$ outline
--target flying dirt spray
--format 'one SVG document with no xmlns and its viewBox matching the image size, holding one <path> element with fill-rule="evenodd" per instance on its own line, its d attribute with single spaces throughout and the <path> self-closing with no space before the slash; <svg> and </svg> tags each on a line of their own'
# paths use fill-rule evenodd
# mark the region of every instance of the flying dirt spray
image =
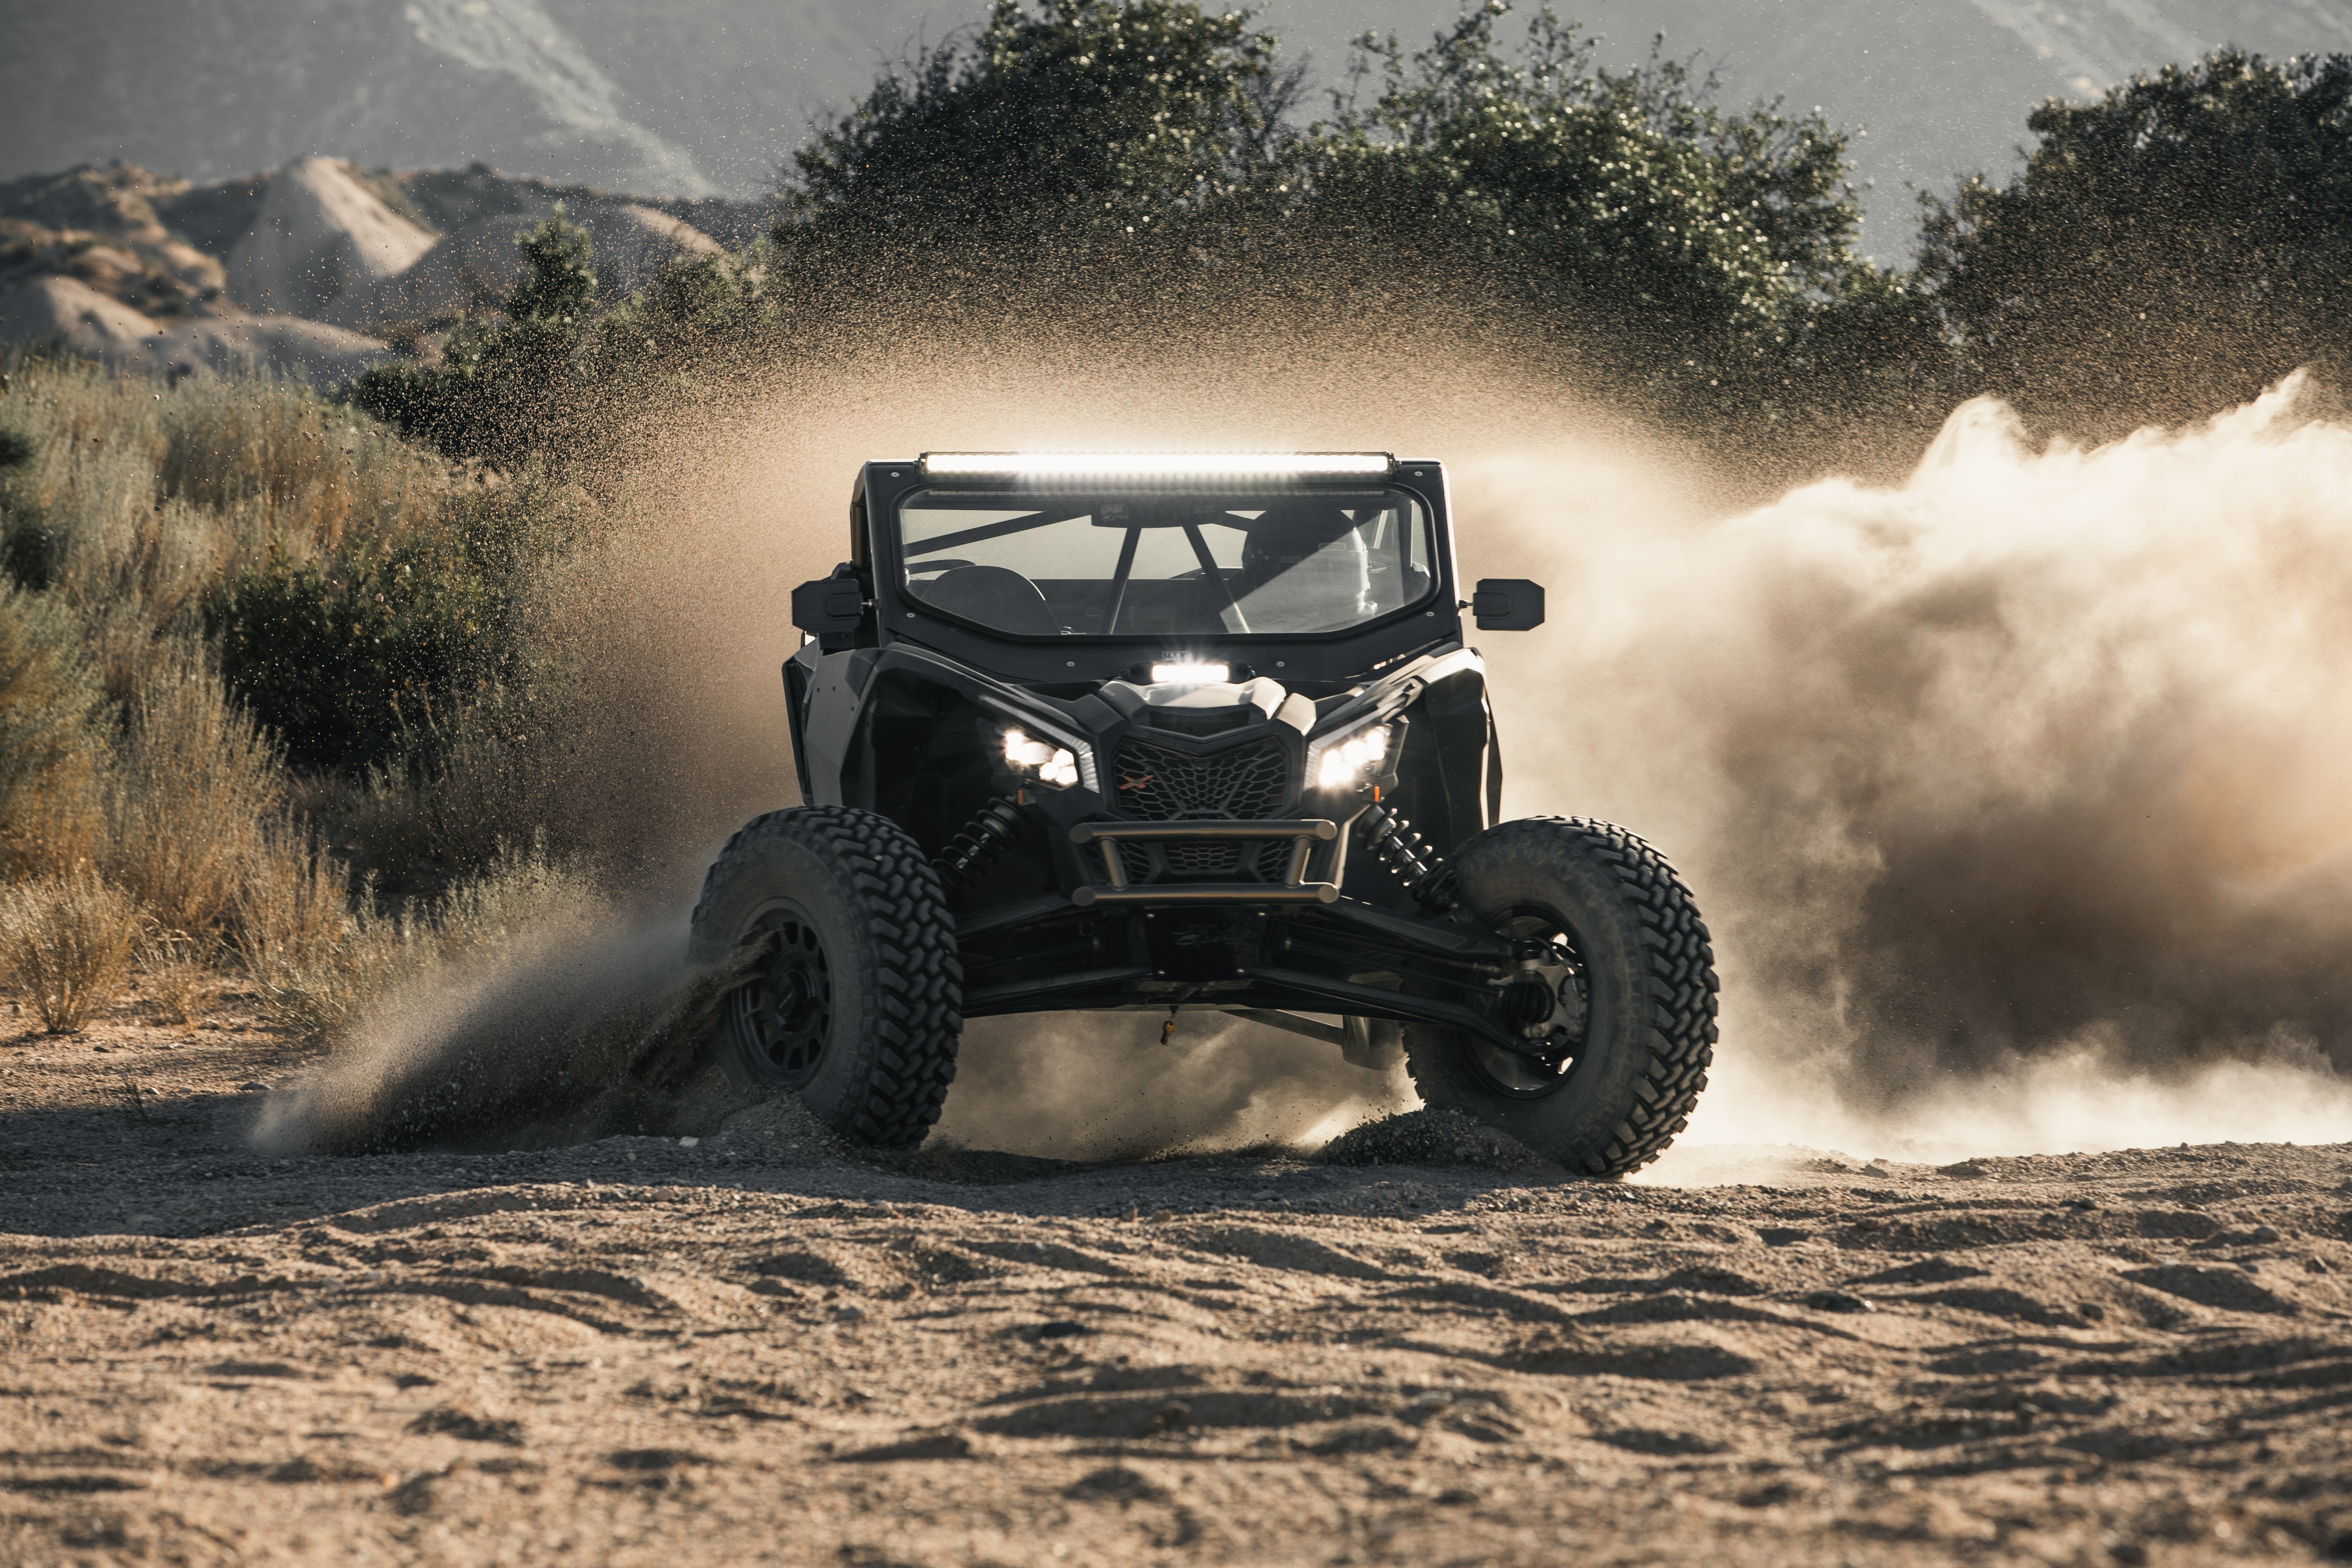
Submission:
<svg viewBox="0 0 2352 1568">
<path fill-rule="evenodd" d="M 1549 584 L 1551 625 L 1531 637 L 1486 639 L 1507 748 L 1506 815 L 1563 812 L 1619 820 L 1668 849 L 1708 913 L 1726 986 L 1717 1089 L 1701 1101 L 1694 1139 L 1982 1152 L 2231 1138 L 2342 1138 L 2352 1126 L 2352 431 L 2312 413 L 2295 383 L 2205 426 L 2098 447 L 2033 449 L 1998 404 L 1962 406 L 1904 483 L 1815 482 L 1750 510 L 1724 507 L 1706 470 L 1654 438 L 1464 360 L 1384 370 L 1369 405 L 1363 354 L 1289 355 L 1278 374 L 1189 363 L 1127 371 L 1114 404 L 1070 365 L 961 349 L 958 360 L 836 366 L 823 385 L 727 419 L 695 411 L 692 441 L 637 486 L 663 498 L 661 540 L 581 591 L 607 700 L 569 744 L 628 766 L 581 784 L 641 845 L 664 846 L 683 874 L 647 881 L 645 897 L 679 901 L 705 848 L 751 812 L 789 803 L 774 669 L 796 641 L 781 609 L 789 588 L 845 553 L 842 487 L 860 458 L 948 447 L 1390 447 L 1449 461 L 1465 576 L 1527 574 Z M 1250 1025 L 1188 1026 L 1171 1056 L 1154 1057 L 1157 1021 L 1138 1016 L 976 1026 L 940 1131 L 960 1141 L 1051 1153 L 1108 1153 L 1325 1135 L 1409 1092 Z M 479 1057 L 486 1008 L 398 1031 L 398 1055 Z"/>
<path fill-rule="evenodd" d="M 1567 806 L 1629 821 L 1673 849 L 1709 910 L 1725 984 L 1721 1068 L 1692 1136 L 2003 1150 L 2105 1147 L 2162 1140 L 2352 1136 L 2352 431 L 2306 416 L 2295 383 L 2201 428 L 2085 450 L 2031 450 L 2007 409 L 1984 400 L 1958 409 L 1908 481 L 1890 489 L 1831 480 L 1733 518 L 1666 523 L 1577 506 L 1552 465 L 1519 458 L 1479 464 L 1465 510 L 1553 584 L 1554 626 L 1533 643 L 1494 647 L 1505 734 L 1521 737 L 1509 804 L 1520 811 Z"/>
</svg>

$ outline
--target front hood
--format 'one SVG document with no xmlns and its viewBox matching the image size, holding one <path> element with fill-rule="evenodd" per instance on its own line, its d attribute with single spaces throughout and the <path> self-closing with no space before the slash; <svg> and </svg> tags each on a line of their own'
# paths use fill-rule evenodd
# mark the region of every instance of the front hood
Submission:
<svg viewBox="0 0 2352 1568">
<path fill-rule="evenodd" d="M 1271 679 L 1261 677 L 1244 682 L 1174 682 L 1139 684 L 1124 680 L 1109 680 L 1100 689 L 1099 697 L 1128 719 L 1178 732 L 1212 733 L 1271 719 L 1287 724 L 1304 735 L 1315 725 L 1316 705 Z"/>
</svg>

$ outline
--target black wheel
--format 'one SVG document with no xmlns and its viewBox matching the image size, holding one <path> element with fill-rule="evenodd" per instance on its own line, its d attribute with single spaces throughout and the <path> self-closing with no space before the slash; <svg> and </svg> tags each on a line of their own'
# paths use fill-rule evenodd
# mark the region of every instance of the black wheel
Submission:
<svg viewBox="0 0 2352 1568">
<path fill-rule="evenodd" d="M 691 953 L 697 963 L 717 963 L 748 941 L 761 943 L 760 968 L 726 1000 L 711 1050 L 732 1080 L 754 1092 L 798 1092 L 814 1114 L 845 1137 L 879 1148 L 919 1145 L 937 1118 L 953 1075 L 961 1027 L 961 969 L 954 927 L 939 879 L 915 840 L 896 825 L 870 812 L 812 805 L 766 814 L 735 834 L 709 871 L 692 921 Z"/>
<path fill-rule="evenodd" d="M 1654 1159 L 1683 1127 L 1704 1085 L 1716 1038 L 1717 982 L 1707 932 L 1687 889 L 1661 854 L 1622 827 L 1586 819 L 1533 818 L 1502 824 L 1469 839 L 1450 858 L 1441 884 L 1458 903 L 1492 929 L 1524 943 L 1518 970 L 1494 986 L 1482 1010 L 1527 1046 L 1516 1051 L 1441 1026 L 1411 1025 L 1404 1031 L 1408 1068 L 1425 1104 L 1454 1108 L 1506 1132 L 1570 1170 L 1595 1176 L 1622 1175 Z"/>
</svg>

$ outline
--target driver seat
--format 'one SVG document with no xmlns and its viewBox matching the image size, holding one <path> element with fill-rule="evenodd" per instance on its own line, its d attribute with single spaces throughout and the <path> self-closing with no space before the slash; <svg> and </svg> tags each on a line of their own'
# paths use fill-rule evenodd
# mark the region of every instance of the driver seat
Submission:
<svg viewBox="0 0 2352 1568">
<path fill-rule="evenodd" d="M 1033 581 L 1012 569 L 991 565 L 970 565 L 950 569 L 927 587 L 912 590 L 936 608 L 994 629 L 1017 635 L 1058 636 L 1065 631 L 1044 595 Z"/>
</svg>

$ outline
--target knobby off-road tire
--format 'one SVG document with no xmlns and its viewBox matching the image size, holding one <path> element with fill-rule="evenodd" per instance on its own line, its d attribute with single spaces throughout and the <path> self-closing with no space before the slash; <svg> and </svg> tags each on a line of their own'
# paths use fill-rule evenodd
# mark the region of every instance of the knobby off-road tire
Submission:
<svg viewBox="0 0 2352 1568">
<path fill-rule="evenodd" d="M 1442 1026 L 1411 1025 L 1405 1034 L 1408 1068 L 1425 1104 L 1458 1109 L 1580 1173 L 1602 1178 L 1629 1173 L 1657 1156 L 1683 1127 L 1704 1086 L 1716 1037 L 1717 980 L 1707 932 L 1687 889 L 1664 858 L 1632 832 L 1600 821 L 1545 817 L 1506 822 L 1468 839 L 1448 861 L 1442 885 L 1485 925 L 1526 932 L 1549 923 L 1574 952 L 1585 1005 L 1580 1041 L 1567 1069 L 1553 1079 Z"/>
<path fill-rule="evenodd" d="M 766 938 L 761 973 L 729 997 L 710 1046 L 714 1056 L 737 1085 L 760 1093 L 798 1092 L 816 1117 L 850 1140 L 882 1149 L 918 1146 L 937 1119 L 954 1072 L 961 1024 L 960 948 L 940 881 L 915 839 L 887 819 L 868 812 L 822 805 L 779 810 L 756 818 L 734 835 L 709 870 L 692 919 L 691 953 L 696 963 L 719 963 L 747 939 Z"/>
</svg>

